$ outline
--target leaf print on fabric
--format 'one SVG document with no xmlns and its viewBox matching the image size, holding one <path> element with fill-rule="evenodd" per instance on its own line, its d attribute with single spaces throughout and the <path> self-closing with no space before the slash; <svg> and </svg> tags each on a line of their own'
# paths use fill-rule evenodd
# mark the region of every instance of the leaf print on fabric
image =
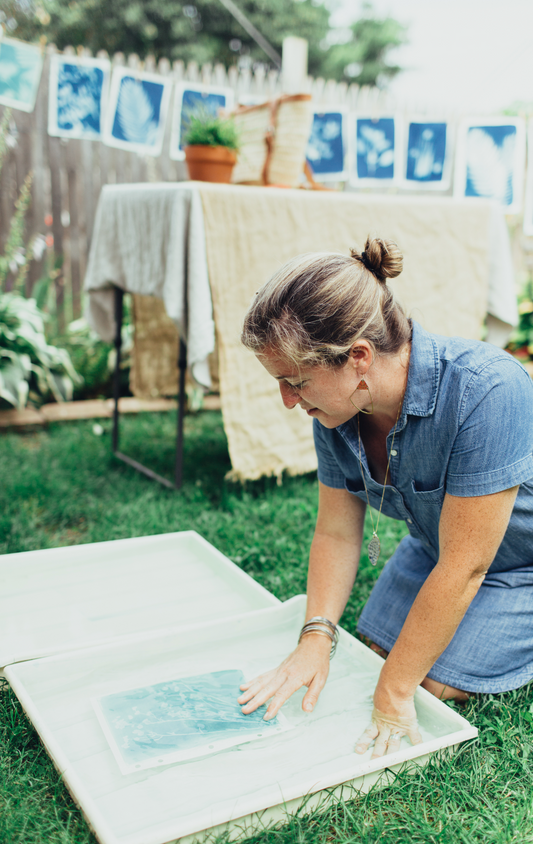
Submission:
<svg viewBox="0 0 533 844">
<path fill-rule="evenodd" d="M 100 134 L 101 104 L 104 72 L 99 67 L 78 67 L 72 64 L 63 63 L 58 69 L 57 92 L 57 124 L 59 129 L 81 136 L 98 138 Z"/>
<path fill-rule="evenodd" d="M 516 136 L 514 131 L 502 133 L 501 129 L 513 129 L 513 127 L 474 127 L 468 132 L 467 147 L 467 195 L 494 198 L 504 205 L 510 205 L 513 200 L 513 164 Z M 497 136 L 495 129 L 501 130 Z"/>
<path fill-rule="evenodd" d="M 141 82 L 127 77 L 122 80 L 117 106 L 117 116 L 124 139 L 133 143 L 146 145 L 150 146 L 155 143 L 158 126 L 154 113 L 154 109 L 146 92 Z"/>
<path fill-rule="evenodd" d="M 395 147 L 395 124 L 393 118 L 382 118 L 375 120 L 362 118 L 357 120 L 357 142 L 356 146 L 357 158 L 357 174 L 359 178 L 384 179 L 392 179 L 394 175 Z"/>
<path fill-rule="evenodd" d="M 42 66 L 42 60 L 39 49 L 34 46 L 5 38 L 0 40 L 0 102 L 9 105 L 13 105 L 27 111 L 31 111 L 34 103 L 40 78 Z"/>
<path fill-rule="evenodd" d="M 344 170 L 343 114 L 339 112 L 329 112 L 325 113 L 315 113 L 306 152 L 306 158 L 311 164 L 314 173 L 318 175 L 323 174 L 341 174 Z"/>
<path fill-rule="evenodd" d="M 412 122 L 409 126 L 407 171 L 406 179 L 416 182 L 442 182 L 446 155 L 447 129 L 446 123 L 422 123 Z"/>
</svg>

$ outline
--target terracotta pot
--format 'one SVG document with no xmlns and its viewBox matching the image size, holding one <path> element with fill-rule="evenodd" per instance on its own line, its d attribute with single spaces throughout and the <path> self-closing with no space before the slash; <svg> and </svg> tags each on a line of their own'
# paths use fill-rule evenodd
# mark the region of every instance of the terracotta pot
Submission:
<svg viewBox="0 0 533 844">
<path fill-rule="evenodd" d="M 232 172 L 238 156 L 235 151 L 226 147 L 217 146 L 191 145 L 184 148 L 185 157 L 189 173 L 190 179 L 211 182 L 230 183 Z"/>
</svg>

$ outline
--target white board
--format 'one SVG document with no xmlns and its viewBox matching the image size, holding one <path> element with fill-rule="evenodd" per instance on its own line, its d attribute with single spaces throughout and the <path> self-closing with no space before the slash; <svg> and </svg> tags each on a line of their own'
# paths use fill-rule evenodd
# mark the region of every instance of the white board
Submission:
<svg viewBox="0 0 533 844">
<path fill-rule="evenodd" d="M 4 555 L 0 556 L 0 665 L 127 638 L 143 636 L 189 624 L 193 625 L 279 604 L 278 600 L 194 531 L 183 532 Z"/>
<path fill-rule="evenodd" d="M 284 817 L 305 802 L 306 811 L 324 801 L 323 789 L 366 788 L 384 771 L 412 760 L 422 763 L 428 754 L 478 734 L 461 716 L 420 688 L 415 697 L 423 743 L 414 747 L 404 738 L 397 753 L 372 761 L 370 748 L 363 757 L 354 753 L 354 744 L 370 720 L 373 692 L 383 660 L 343 630 L 325 689 L 312 714 L 301 710 L 303 690 L 293 696 L 282 709 L 293 729 L 273 737 L 266 737 L 201 758 L 123 774 L 111 750 L 90 701 L 109 694 L 120 685 L 148 686 L 163 677 L 218 671 L 232 665 L 246 665 L 249 677 L 275 666 L 294 648 L 305 613 L 306 596 L 192 629 L 189 625 L 164 636 L 97 647 L 6 666 L 6 675 L 101 844 L 160 844 L 207 831 L 229 830 L 232 835 Z"/>
</svg>

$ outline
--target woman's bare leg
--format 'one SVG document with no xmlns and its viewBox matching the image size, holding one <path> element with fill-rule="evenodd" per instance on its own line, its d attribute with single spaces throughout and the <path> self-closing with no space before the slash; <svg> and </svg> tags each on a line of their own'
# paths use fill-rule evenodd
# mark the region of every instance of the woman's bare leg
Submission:
<svg viewBox="0 0 533 844">
<path fill-rule="evenodd" d="M 426 677 L 420 685 L 440 700 L 450 700 L 452 699 L 459 702 L 467 701 L 470 697 L 469 693 L 450 686 L 445 685 Z"/>
<path fill-rule="evenodd" d="M 459 702 L 467 701 L 470 697 L 469 693 L 459 689 L 449 686 L 443 684 L 426 677 L 420 685 L 440 700 L 455 700 Z M 389 653 L 375 643 L 371 642 L 370 640 L 366 640 L 369 647 L 385 659 Z"/>
</svg>

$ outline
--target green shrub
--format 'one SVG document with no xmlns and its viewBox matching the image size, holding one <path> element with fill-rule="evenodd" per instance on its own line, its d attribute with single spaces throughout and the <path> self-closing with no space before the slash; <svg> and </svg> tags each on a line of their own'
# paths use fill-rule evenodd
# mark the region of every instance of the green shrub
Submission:
<svg viewBox="0 0 533 844">
<path fill-rule="evenodd" d="M 513 330 L 508 342 L 507 349 L 512 354 L 524 360 L 533 359 L 533 280 L 530 276 L 519 293 L 518 300 L 519 323 Z"/>
</svg>

